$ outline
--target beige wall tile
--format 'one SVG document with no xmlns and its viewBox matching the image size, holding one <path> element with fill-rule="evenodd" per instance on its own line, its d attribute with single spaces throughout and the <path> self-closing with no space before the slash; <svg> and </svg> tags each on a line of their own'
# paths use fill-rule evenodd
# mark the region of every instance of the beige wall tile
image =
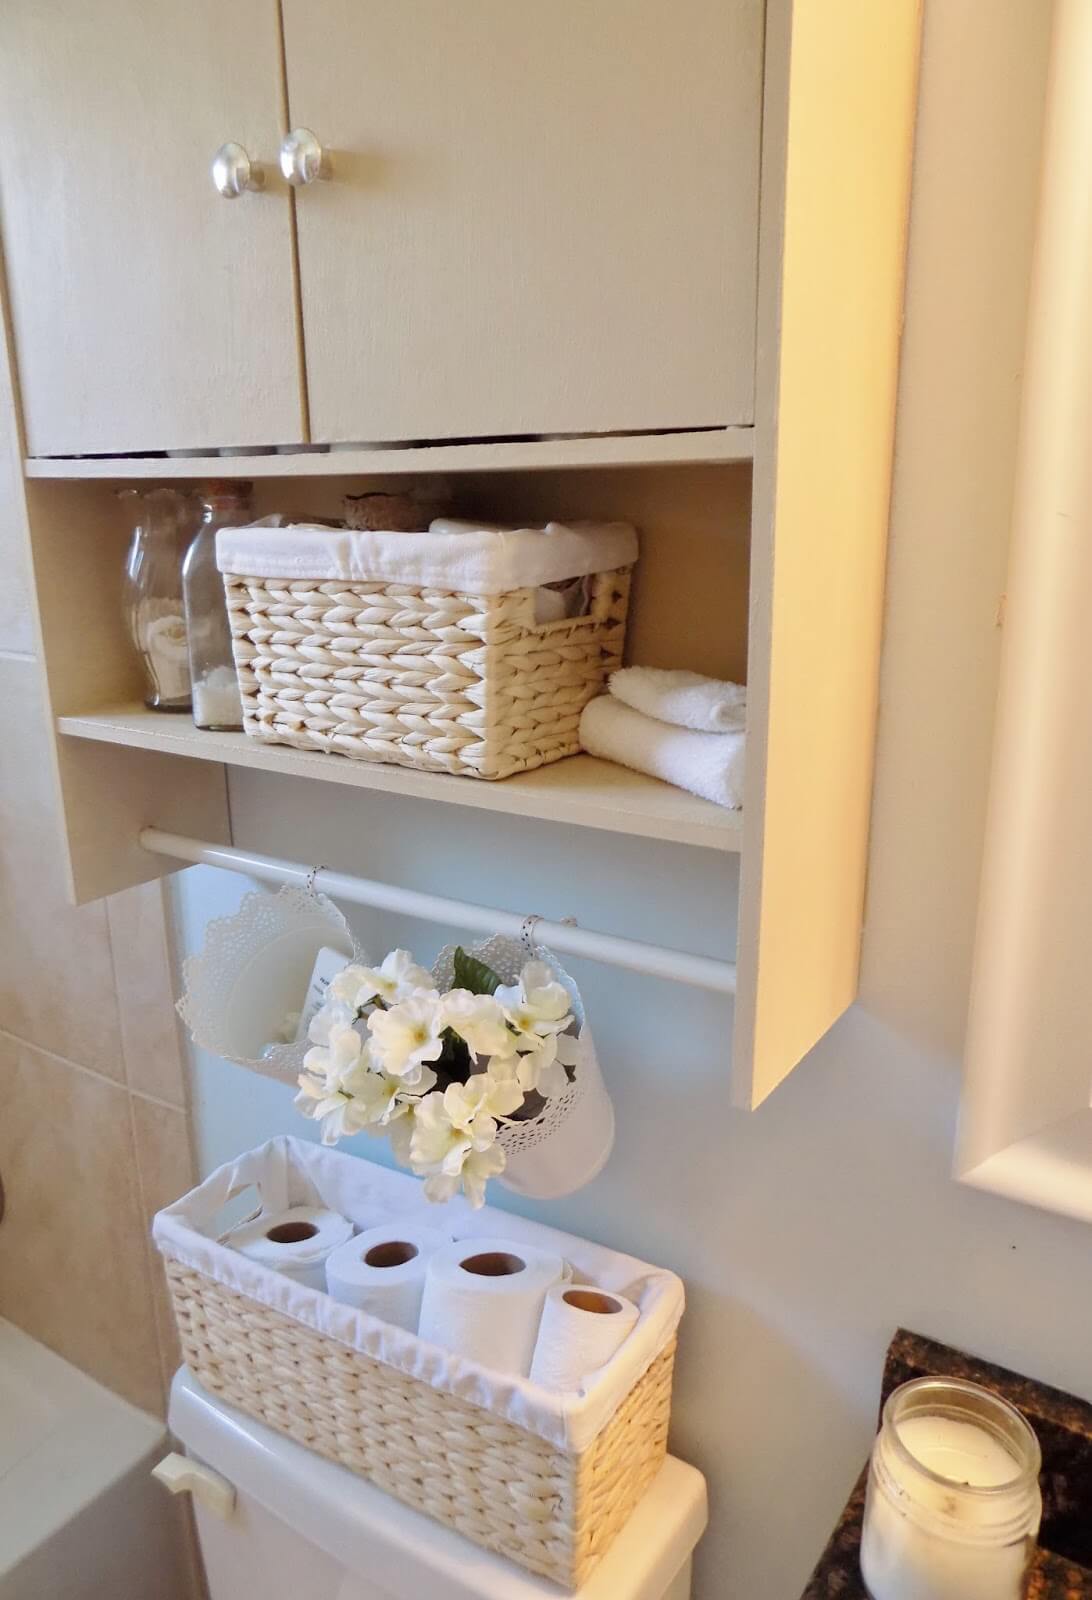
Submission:
<svg viewBox="0 0 1092 1600">
<path fill-rule="evenodd" d="M 63 874 L 45 725 L 45 707 L 36 662 L 0 657 L 0 917 L 0 1028 L 110 1077 L 123 1079 L 122 1051 L 106 912 L 102 903 L 75 908 L 69 905 Z"/>
<path fill-rule="evenodd" d="M 184 1062 L 173 991 L 162 881 L 156 880 L 110 897 L 106 904 L 113 955 L 121 1034 L 128 1086 L 180 1107 L 186 1102 Z"/>
<path fill-rule="evenodd" d="M 161 1409 L 161 1370 L 150 1287 L 143 1206 L 137 1176 L 128 1098 L 124 1089 L 0 1033 L 0 1170 L 4 1177 L 7 1211 L 0 1233 L 0 1312 L 107 1386 L 150 1412 Z"/>
<path fill-rule="evenodd" d="M 154 1288 L 156 1321 L 165 1391 L 181 1360 L 165 1279 L 162 1259 L 151 1240 L 149 1230 L 154 1213 L 187 1192 L 196 1182 L 187 1113 L 134 1095 L 130 1099 L 149 1270 Z"/>
</svg>

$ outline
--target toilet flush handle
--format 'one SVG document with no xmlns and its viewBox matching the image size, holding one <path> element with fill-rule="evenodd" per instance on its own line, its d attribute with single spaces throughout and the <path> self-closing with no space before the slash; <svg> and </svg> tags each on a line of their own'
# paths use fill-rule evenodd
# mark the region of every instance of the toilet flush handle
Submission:
<svg viewBox="0 0 1092 1600">
<path fill-rule="evenodd" d="M 152 1475 L 165 1485 L 172 1494 L 190 1492 L 207 1508 L 223 1519 L 229 1518 L 235 1506 L 235 1488 L 229 1481 L 207 1467 L 173 1451 L 152 1469 Z"/>
</svg>

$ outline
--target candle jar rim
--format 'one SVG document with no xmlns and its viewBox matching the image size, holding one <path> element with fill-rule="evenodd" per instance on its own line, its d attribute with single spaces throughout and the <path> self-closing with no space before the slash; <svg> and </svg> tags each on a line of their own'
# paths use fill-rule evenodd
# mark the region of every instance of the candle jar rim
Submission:
<svg viewBox="0 0 1092 1600">
<path fill-rule="evenodd" d="M 899 1459 L 929 1481 L 986 1503 L 995 1498 L 1009 1495 L 1022 1484 L 1037 1484 L 1041 1467 L 1041 1449 L 1036 1434 L 1018 1408 L 988 1388 L 965 1379 L 926 1376 L 903 1383 L 890 1394 L 883 1408 L 881 1423 Z M 984 1427 L 1012 1453 L 1013 1474 L 998 1484 L 974 1485 L 936 1471 L 923 1463 L 903 1441 L 898 1424 L 909 1415 L 935 1415 Z M 931 1399 L 935 1403 L 917 1403 Z"/>
</svg>

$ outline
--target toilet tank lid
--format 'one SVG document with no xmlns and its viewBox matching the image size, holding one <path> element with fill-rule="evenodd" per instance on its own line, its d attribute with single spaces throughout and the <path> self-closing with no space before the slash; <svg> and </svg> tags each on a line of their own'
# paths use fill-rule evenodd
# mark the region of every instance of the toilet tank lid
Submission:
<svg viewBox="0 0 1092 1600">
<path fill-rule="evenodd" d="M 444 1600 L 557 1600 L 559 1592 L 555 1584 L 528 1573 L 404 1505 L 355 1474 L 315 1454 L 209 1395 L 184 1367 L 173 1380 L 168 1421 L 171 1430 L 190 1453 L 230 1480 L 236 1487 L 352 1573 L 365 1577 L 394 1600 L 413 1600 L 421 1594 L 443 1595 Z M 706 1485 L 699 1471 L 670 1456 L 631 1519 L 586 1584 L 577 1593 L 577 1600 L 659 1600 L 691 1553 L 707 1524 Z"/>
</svg>

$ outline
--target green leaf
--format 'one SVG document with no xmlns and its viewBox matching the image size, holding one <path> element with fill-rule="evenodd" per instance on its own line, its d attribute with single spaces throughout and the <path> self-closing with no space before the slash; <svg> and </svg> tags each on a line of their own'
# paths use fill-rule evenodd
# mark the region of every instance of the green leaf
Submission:
<svg viewBox="0 0 1092 1600">
<path fill-rule="evenodd" d="M 477 958 L 470 955 L 460 946 L 455 949 L 453 967 L 454 987 L 467 990 L 475 994 L 492 995 L 500 985 L 502 979 L 489 966 Z"/>
</svg>

